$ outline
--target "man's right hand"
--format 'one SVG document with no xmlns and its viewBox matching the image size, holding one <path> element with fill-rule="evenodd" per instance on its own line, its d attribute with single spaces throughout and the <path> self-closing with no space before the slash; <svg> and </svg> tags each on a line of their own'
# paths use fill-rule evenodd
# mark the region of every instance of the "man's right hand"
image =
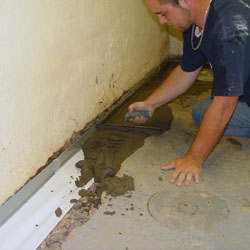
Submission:
<svg viewBox="0 0 250 250">
<path fill-rule="evenodd" d="M 150 105 L 145 102 L 136 102 L 132 104 L 128 107 L 128 112 L 131 113 L 136 110 L 147 110 L 152 112 L 153 113 L 154 111 L 151 106 L 152 105 Z M 134 123 L 141 124 L 146 123 L 148 119 L 147 119 L 144 117 L 137 117 L 133 119 L 130 119 L 129 121 Z"/>
</svg>

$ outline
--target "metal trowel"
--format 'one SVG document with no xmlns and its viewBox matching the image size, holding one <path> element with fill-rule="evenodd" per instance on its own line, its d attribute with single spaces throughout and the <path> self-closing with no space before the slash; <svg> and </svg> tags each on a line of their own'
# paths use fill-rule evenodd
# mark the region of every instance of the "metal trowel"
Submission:
<svg viewBox="0 0 250 250">
<path fill-rule="evenodd" d="M 105 124 L 107 123 L 101 124 L 97 124 L 96 127 L 98 129 L 110 130 L 127 131 L 138 132 L 142 132 L 150 134 L 156 134 L 161 133 L 163 132 L 162 128 L 158 127 L 143 125 L 145 124 L 136 125 L 132 123 L 126 123 L 131 119 L 133 119 L 137 117 L 145 117 L 146 119 L 150 119 L 152 116 L 152 112 L 147 110 L 136 110 L 131 113 L 126 113 L 125 117 L 124 122 L 123 124 Z"/>
</svg>

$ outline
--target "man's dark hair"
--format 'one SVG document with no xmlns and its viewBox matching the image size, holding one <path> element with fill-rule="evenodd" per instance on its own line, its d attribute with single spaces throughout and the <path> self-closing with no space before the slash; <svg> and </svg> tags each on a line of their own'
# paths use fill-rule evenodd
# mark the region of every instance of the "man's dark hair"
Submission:
<svg viewBox="0 0 250 250">
<path fill-rule="evenodd" d="M 169 3 L 175 5 L 179 5 L 179 0 L 159 0 L 157 1 L 161 4 L 164 4 Z"/>
</svg>

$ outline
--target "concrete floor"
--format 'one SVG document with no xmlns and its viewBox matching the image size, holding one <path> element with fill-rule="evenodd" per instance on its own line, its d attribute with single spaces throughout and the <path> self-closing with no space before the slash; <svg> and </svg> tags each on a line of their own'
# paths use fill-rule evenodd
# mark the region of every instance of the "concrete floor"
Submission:
<svg viewBox="0 0 250 250">
<path fill-rule="evenodd" d="M 135 181 L 135 191 L 129 194 L 115 198 L 107 197 L 105 202 L 87 224 L 73 231 L 68 241 L 62 245 L 62 249 L 67 250 L 77 249 L 88 250 L 118 250 L 122 249 L 139 250 L 161 250 L 212 249 L 221 250 L 225 249 L 242 250 L 250 249 L 250 149 L 250 140 L 237 137 L 232 138 L 223 137 L 205 163 L 201 177 L 201 183 L 197 185 L 193 183 L 188 187 L 180 188 L 168 182 L 172 172 L 161 172 L 160 168 L 170 161 L 185 154 L 194 137 L 196 130 L 192 122 L 191 111 L 193 103 L 198 99 L 209 94 L 210 83 L 196 81 L 196 85 L 185 95 L 170 104 L 174 117 L 171 129 L 161 135 L 148 137 L 143 146 L 123 162 L 119 175 L 127 174 L 133 176 Z M 104 215 L 106 211 L 115 212 L 115 215 Z"/>
</svg>

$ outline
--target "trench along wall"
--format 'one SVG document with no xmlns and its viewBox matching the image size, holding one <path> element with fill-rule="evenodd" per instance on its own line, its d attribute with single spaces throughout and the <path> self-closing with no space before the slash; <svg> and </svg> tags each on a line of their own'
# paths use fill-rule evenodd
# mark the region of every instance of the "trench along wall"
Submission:
<svg viewBox="0 0 250 250">
<path fill-rule="evenodd" d="M 54 152 L 60 149 L 66 140 L 70 138 L 73 132 L 81 130 L 90 121 L 108 107 L 127 90 L 143 78 L 145 74 L 161 63 L 170 54 L 169 47 L 169 37 L 165 27 L 159 24 L 147 7 L 144 0 L 128 0 L 124 1 L 110 0 L 25 0 L 21 1 L 17 0 L 9 1 L 5 0 L 0 3 L 0 48 L 1 53 L 0 68 L 0 107 L 1 121 L 0 144 L 1 173 L 0 178 L 0 206 L 27 182 Z"/>
</svg>

